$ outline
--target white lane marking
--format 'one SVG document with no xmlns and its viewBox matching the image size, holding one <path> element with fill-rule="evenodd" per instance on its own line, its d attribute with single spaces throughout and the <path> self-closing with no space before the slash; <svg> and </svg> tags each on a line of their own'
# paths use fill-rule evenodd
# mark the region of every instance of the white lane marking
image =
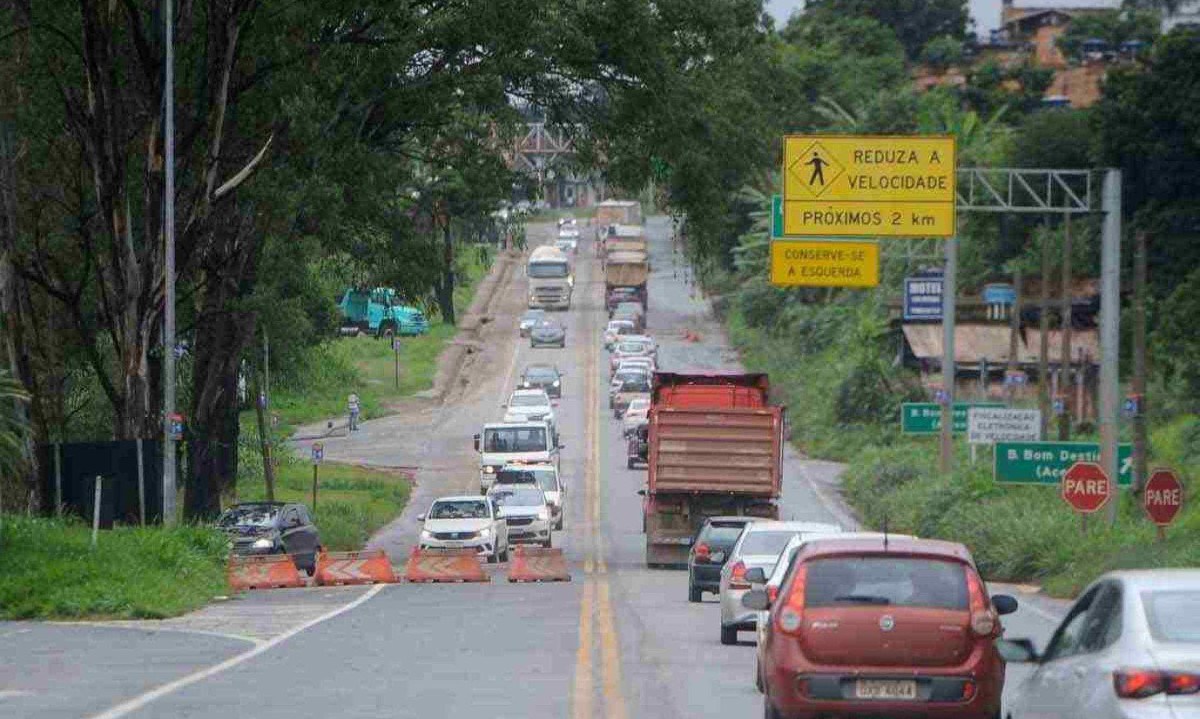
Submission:
<svg viewBox="0 0 1200 719">
<path fill-rule="evenodd" d="M 128 623 L 116 621 L 107 622 L 101 621 L 53 621 L 45 623 L 56 626 L 86 626 L 145 632 L 149 633 L 168 632 L 201 635 L 243 641 L 255 645 L 263 644 L 268 640 L 265 640 L 245 635 L 177 626 L 152 626 L 134 621 Z"/>
<path fill-rule="evenodd" d="M 156 700 L 191 685 L 226 671 L 262 654 L 281 643 L 312 627 L 358 607 L 371 599 L 388 585 L 378 583 L 358 599 L 293 628 L 284 633 L 249 650 L 217 664 L 160 686 L 93 716 L 89 719 L 118 719 L 142 708 Z"/>
</svg>

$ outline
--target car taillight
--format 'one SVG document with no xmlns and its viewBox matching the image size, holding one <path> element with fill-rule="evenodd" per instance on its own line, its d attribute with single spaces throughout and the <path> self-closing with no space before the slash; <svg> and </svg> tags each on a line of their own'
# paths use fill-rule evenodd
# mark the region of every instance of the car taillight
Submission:
<svg viewBox="0 0 1200 719">
<path fill-rule="evenodd" d="M 993 636 L 997 632 L 999 623 L 996 615 L 992 610 L 981 579 L 972 569 L 966 569 L 968 588 L 970 620 L 970 626 L 973 633 L 981 637 Z"/>
<path fill-rule="evenodd" d="M 749 589 L 750 585 L 745 582 L 745 576 L 747 569 L 745 565 L 742 561 L 738 561 L 731 567 L 730 584 L 730 589 Z"/>
<path fill-rule="evenodd" d="M 1172 695 L 1188 695 L 1200 693 L 1200 675 L 1189 673 L 1140 669 L 1121 669 L 1112 673 L 1115 692 L 1119 697 L 1129 699 L 1142 699 L 1161 693 Z"/>
<path fill-rule="evenodd" d="M 707 544 L 702 543 L 695 546 L 695 552 L 696 558 L 707 562 L 710 555 L 710 549 Z"/>
<path fill-rule="evenodd" d="M 778 629 L 783 633 L 794 636 L 798 636 L 802 623 L 805 600 L 807 566 L 801 565 L 797 570 L 791 584 L 786 604 L 779 608 L 776 621 Z"/>
</svg>

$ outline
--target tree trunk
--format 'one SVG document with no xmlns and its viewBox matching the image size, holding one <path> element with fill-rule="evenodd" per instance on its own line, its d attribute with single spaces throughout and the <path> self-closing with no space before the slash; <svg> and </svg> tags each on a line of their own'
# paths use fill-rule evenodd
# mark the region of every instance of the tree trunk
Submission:
<svg viewBox="0 0 1200 719">
<path fill-rule="evenodd" d="M 442 224 L 443 236 L 443 274 L 437 288 L 437 299 L 443 319 L 446 323 L 452 325 L 457 324 L 453 299 L 455 286 L 454 269 L 454 245 L 449 220 L 445 219 Z"/>
</svg>

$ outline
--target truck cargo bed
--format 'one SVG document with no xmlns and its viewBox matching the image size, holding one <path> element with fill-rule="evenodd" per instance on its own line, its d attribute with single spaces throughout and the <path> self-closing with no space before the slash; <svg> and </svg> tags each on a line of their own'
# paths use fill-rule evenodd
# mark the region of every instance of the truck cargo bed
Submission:
<svg viewBox="0 0 1200 719">
<path fill-rule="evenodd" d="M 677 493 L 733 493 L 776 498 L 780 490 L 780 467 L 782 412 L 780 407 L 746 408 L 684 408 L 662 407 L 651 410 L 648 490 L 652 494 Z"/>
</svg>

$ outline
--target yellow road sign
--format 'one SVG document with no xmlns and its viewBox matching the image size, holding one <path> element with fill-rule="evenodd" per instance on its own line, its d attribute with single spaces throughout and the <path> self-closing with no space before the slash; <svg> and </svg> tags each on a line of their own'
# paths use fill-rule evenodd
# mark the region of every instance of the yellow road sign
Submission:
<svg viewBox="0 0 1200 719">
<path fill-rule="evenodd" d="M 956 145 L 954 137 L 930 136 L 804 136 L 784 137 L 784 231 L 785 235 L 950 237 L 955 233 L 955 210 Z"/>
<path fill-rule="evenodd" d="M 773 240 L 771 244 L 770 263 L 770 282 L 777 286 L 847 287 L 873 287 L 879 285 L 879 245 L 873 242 L 784 240 Z"/>
</svg>

